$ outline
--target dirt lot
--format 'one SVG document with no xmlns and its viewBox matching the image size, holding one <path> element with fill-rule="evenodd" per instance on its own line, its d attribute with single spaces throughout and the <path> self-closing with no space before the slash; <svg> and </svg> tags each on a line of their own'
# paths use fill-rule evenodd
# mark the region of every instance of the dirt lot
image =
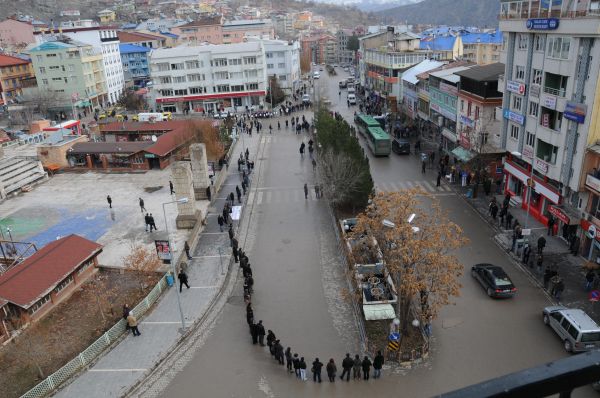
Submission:
<svg viewBox="0 0 600 398">
<path fill-rule="evenodd" d="M 82 351 L 119 320 L 122 314 L 122 305 L 127 302 L 132 308 L 151 290 L 162 276 L 157 274 L 146 275 L 100 271 L 65 301 L 58 306 L 41 320 L 30 327 L 22 334 L 4 347 L 0 348 L 0 390 L 4 398 L 18 397 L 42 380 L 42 373 L 45 378 L 54 372 Z"/>
<path fill-rule="evenodd" d="M 368 351 L 375 354 L 379 349 L 383 352 L 387 346 L 391 320 L 381 320 L 379 321 L 365 321 L 365 327 L 368 340 Z M 412 350 L 420 350 L 425 342 L 421 333 L 417 330 L 413 330 L 407 335 L 402 336 L 400 347 L 400 352 L 405 355 L 410 354 Z"/>
</svg>

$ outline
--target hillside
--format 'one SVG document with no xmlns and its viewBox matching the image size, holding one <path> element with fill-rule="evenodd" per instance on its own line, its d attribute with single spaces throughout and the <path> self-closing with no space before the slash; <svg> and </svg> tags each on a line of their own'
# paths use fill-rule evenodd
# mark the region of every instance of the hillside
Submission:
<svg viewBox="0 0 600 398">
<path fill-rule="evenodd" d="M 498 0 L 423 0 L 425 1 L 415 4 L 397 7 L 376 13 L 380 17 L 387 23 L 404 22 L 411 24 L 455 25 L 486 27 L 493 27 L 498 25 L 499 4 Z"/>
<path fill-rule="evenodd" d="M 86 18 L 95 17 L 97 12 L 108 7 L 113 2 L 106 0 L 14 0 L 10 1 L 3 1 L 2 7 L 0 7 L 0 21 L 12 15 L 19 14 L 34 16 L 37 20 L 49 21 L 50 19 L 59 20 L 67 19 L 60 17 L 60 12 L 64 10 L 79 10 L 81 13 L 81 18 Z"/>
</svg>

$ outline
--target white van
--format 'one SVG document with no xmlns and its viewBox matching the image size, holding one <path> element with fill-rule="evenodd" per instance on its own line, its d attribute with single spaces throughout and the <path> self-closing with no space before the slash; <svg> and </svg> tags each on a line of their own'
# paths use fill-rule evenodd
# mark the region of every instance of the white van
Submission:
<svg viewBox="0 0 600 398">
<path fill-rule="evenodd" d="M 142 122 L 155 121 L 162 121 L 166 119 L 165 115 L 162 113 L 154 112 L 156 113 L 139 113 L 138 116 L 138 121 Z"/>
<path fill-rule="evenodd" d="M 348 94 L 347 99 L 350 105 L 356 105 L 356 98 L 355 94 Z"/>
<path fill-rule="evenodd" d="M 355 94 L 356 92 L 356 90 L 354 86 L 348 86 L 348 94 Z"/>
<path fill-rule="evenodd" d="M 319 79 L 320 78 L 320 74 L 319 71 L 315 71 L 313 74 L 313 78 L 315 79 Z"/>
</svg>

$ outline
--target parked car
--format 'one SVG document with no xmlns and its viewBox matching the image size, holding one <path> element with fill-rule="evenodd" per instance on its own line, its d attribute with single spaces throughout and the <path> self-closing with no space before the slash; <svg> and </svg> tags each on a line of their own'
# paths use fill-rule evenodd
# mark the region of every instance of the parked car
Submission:
<svg viewBox="0 0 600 398">
<path fill-rule="evenodd" d="M 563 306 L 550 306 L 543 309 L 543 322 L 554 330 L 563 341 L 564 347 L 567 352 L 581 352 L 600 348 L 600 327 L 582 309 L 570 309 Z"/>
<path fill-rule="evenodd" d="M 410 150 L 411 146 L 409 141 L 405 139 L 394 138 L 392 142 L 392 151 L 396 153 L 397 154 L 410 154 Z"/>
<path fill-rule="evenodd" d="M 310 103 L 310 95 L 308 94 L 303 94 L 302 98 L 302 102 L 305 103 Z"/>
<path fill-rule="evenodd" d="M 320 78 L 320 74 L 319 71 L 315 71 L 313 74 L 313 79 L 318 79 Z"/>
<path fill-rule="evenodd" d="M 345 232 L 349 232 L 353 230 L 354 227 L 357 223 L 357 218 L 350 218 L 346 219 L 343 219 L 342 221 L 342 225 Z"/>
<path fill-rule="evenodd" d="M 356 98 L 355 94 L 348 94 L 347 99 L 350 105 L 356 105 Z"/>
<path fill-rule="evenodd" d="M 490 264 L 477 264 L 472 267 L 471 274 L 484 288 L 488 296 L 495 298 L 509 297 L 513 297 L 517 290 L 507 274 L 501 267 Z"/>
<path fill-rule="evenodd" d="M 347 86 L 347 82 L 346 84 L 345 80 L 343 80 L 339 82 L 338 85 L 340 89 L 348 87 Z"/>
</svg>

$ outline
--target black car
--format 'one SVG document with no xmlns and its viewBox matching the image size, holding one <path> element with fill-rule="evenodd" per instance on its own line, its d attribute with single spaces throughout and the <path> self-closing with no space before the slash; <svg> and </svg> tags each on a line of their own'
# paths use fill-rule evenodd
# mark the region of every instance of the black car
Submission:
<svg viewBox="0 0 600 398">
<path fill-rule="evenodd" d="M 496 298 L 513 297 L 517 290 L 509 277 L 501 267 L 490 264 L 477 264 L 472 267 L 471 274 L 475 279 L 477 279 L 484 288 L 488 296 Z"/>
<path fill-rule="evenodd" d="M 402 139 L 394 138 L 392 142 L 392 151 L 396 153 L 397 154 L 410 154 L 410 142 L 404 139 Z"/>
</svg>

